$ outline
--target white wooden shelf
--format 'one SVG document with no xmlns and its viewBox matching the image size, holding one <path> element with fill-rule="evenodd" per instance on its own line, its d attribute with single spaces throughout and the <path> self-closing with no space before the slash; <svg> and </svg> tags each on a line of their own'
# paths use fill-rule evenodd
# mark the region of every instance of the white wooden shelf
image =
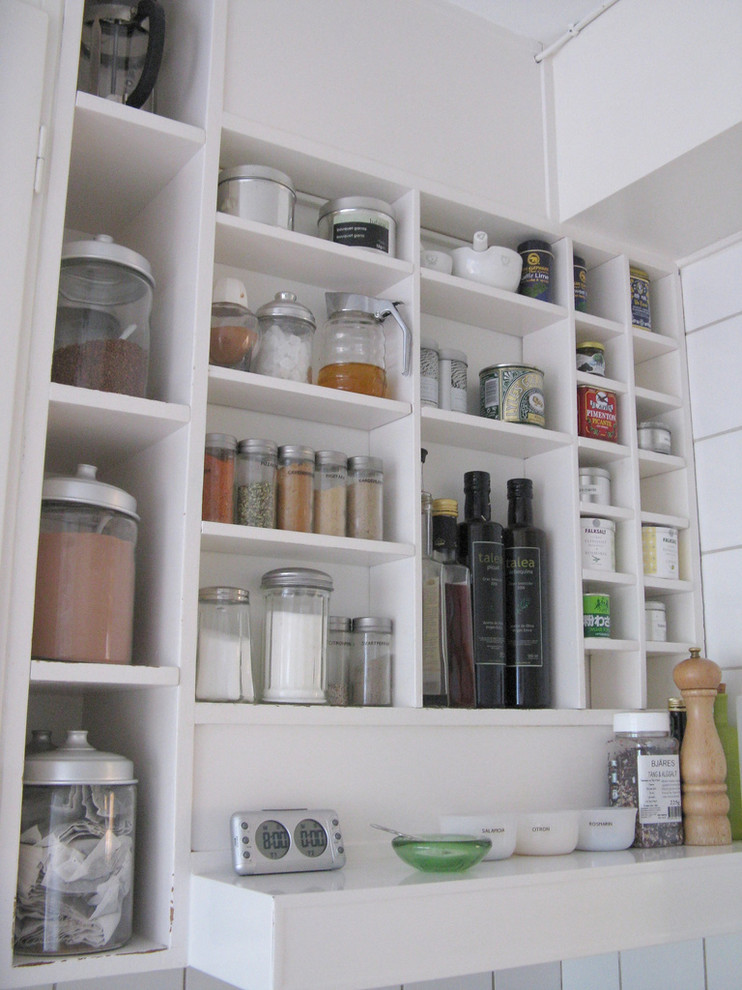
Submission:
<svg viewBox="0 0 742 990">
<path fill-rule="evenodd" d="M 630 456 L 631 450 L 629 446 L 623 444 L 583 437 L 578 437 L 579 460 L 581 466 L 603 466 Z"/>
<path fill-rule="evenodd" d="M 649 641 L 646 644 L 646 651 L 647 657 L 664 655 L 681 654 L 685 654 L 689 652 L 694 643 L 679 641 L 665 641 L 661 642 Z"/>
<path fill-rule="evenodd" d="M 5 987 L 36 987 L 39 979 L 45 980 L 44 986 L 80 979 L 130 978 L 167 967 L 171 962 L 166 952 L 166 946 L 135 933 L 126 945 L 114 951 L 55 957 L 16 953 L 13 958 L 14 973 Z"/>
<path fill-rule="evenodd" d="M 89 687 L 121 688 L 140 687 L 173 687 L 179 684 L 180 669 L 174 666 L 162 667 L 97 663 L 77 663 L 54 661 L 32 660 L 30 675 L 31 685 L 50 685 L 88 688 Z"/>
<path fill-rule="evenodd" d="M 652 389 L 636 386 L 634 391 L 636 403 L 638 421 L 649 420 L 656 416 L 682 408 L 682 401 L 680 397 Z"/>
<path fill-rule="evenodd" d="M 681 470 L 687 466 L 684 458 L 671 454 L 663 454 L 648 450 L 638 449 L 639 474 L 642 479 Z"/>
<path fill-rule="evenodd" d="M 636 578 L 634 574 L 615 571 L 604 571 L 592 569 L 583 569 L 582 574 L 583 583 L 592 585 L 599 584 L 607 584 L 619 586 L 630 586 L 636 584 Z"/>
<path fill-rule="evenodd" d="M 568 446 L 573 442 L 569 434 L 529 425 L 501 422 L 478 416 L 427 407 L 421 409 L 421 434 L 424 442 L 444 444 L 474 450 L 499 453 L 508 456 L 525 458 Z"/>
<path fill-rule="evenodd" d="M 679 515 L 641 511 L 640 518 L 641 523 L 646 523 L 658 526 L 674 527 L 680 529 L 687 529 L 690 523 L 688 517 Z"/>
<path fill-rule="evenodd" d="M 625 333 L 623 324 L 587 313 L 575 311 L 575 325 L 578 344 L 587 340 L 593 340 L 605 343 Z"/>
<path fill-rule="evenodd" d="M 577 385 L 581 384 L 590 385 L 596 388 L 612 391 L 619 395 L 626 394 L 628 390 L 628 386 L 623 382 L 603 376 L 577 371 L 576 374 Z"/>
<path fill-rule="evenodd" d="M 592 517 L 607 518 L 618 521 L 627 521 L 633 519 L 635 514 L 633 509 L 627 507 L 585 502 L 581 502 L 579 508 L 580 517 Z"/>
<path fill-rule="evenodd" d="M 680 847 L 542 857 L 515 856 L 500 862 L 483 862 L 462 875 L 419 874 L 401 862 L 385 842 L 347 848 L 348 865 L 337 871 L 251 878 L 237 877 L 228 865 L 228 852 L 193 859 L 189 965 L 244 990 L 295 990 L 323 986 L 353 990 L 451 977 L 470 972 L 484 972 L 584 955 L 587 931 L 591 953 L 603 953 L 697 937 L 699 916 L 708 935 L 742 928 L 742 846 Z M 538 917 L 538 937 L 534 937 L 533 918 Z"/>
<path fill-rule="evenodd" d="M 682 594 L 692 592 L 696 590 L 694 583 L 688 580 L 676 579 L 666 579 L 650 576 L 644 576 L 643 580 L 643 584 L 646 591 L 654 592 L 664 594 Z"/>
<path fill-rule="evenodd" d="M 678 344 L 676 340 L 663 334 L 636 328 L 632 328 L 632 336 L 634 359 L 636 363 L 642 363 L 653 358 L 669 353 L 678 349 Z"/>
<path fill-rule="evenodd" d="M 639 650 L 639 645 L 638 640 L 605 638 L 599 637 L 586 637 L 584 640 L 584 648 L 586 653 L 627 652 L 633 652 Z"/>
</svg>

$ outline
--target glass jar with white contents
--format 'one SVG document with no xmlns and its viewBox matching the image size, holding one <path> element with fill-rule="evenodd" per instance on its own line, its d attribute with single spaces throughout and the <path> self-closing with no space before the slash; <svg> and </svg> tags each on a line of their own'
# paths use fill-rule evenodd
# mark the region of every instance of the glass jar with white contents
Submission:
<svg viewBox="0 0 742 990">
<path fill-rule="evenodd" d="M 347 514 L 346 532 L 348 537 L 376 540 L 383 539 L 383 491 L 384 485 L 383 462 L 380 458 L 363 456 L 352 456 L 348 461 Z"/>
<path fill-rule="evenodd" d="M 330 575 L 314 569 L 297 567 L 276 569 L 263 575 L 261 585 L 265 601 L 264 635 L 263 640 L 264 680 L 263 701 L 281 703 L 326 704 L 327 669 L 326 665 L 327 635 L 330 594 L 334 587 Z"/>
<path fill-rule="evenodd" d="M 200 701 L 221 702 L 251 702 L 255 701 L 251 653 L 249 613 L 249 594 L 247 590 L 233 587 L 206 587 L 199 590 L 197 665 L 195 698 Z"/>
<path fill-rule="evenodd" d="M 311 363 L 313 334 L 316 328 L 316 322 L 310 309 L 298 302 L 294 292 L 282 291 L 277 293 L 272 301 L 260 307 L 257 312 L 261 340 L 251 369 L 257 373 L 287 380 L 310 383 L 312 379 Z"/>
<path fill-rule="evenodd" d="M 352 621 L 353 643 L 351 657 L 351 686 L 352 704 L 359 706 L 391 706 L 392 654 L 392 636 L 393 624 L 391 619 L 383 617 L 356 617 Z"/>
<path fill-rule="evenodd" d="M 329 450 L 316 451 L 315 458 L 313 516 L 313 533 L 335 536 L 346 536 L 346 503 L 347 455 L 341 452 Z"/>
</svg>

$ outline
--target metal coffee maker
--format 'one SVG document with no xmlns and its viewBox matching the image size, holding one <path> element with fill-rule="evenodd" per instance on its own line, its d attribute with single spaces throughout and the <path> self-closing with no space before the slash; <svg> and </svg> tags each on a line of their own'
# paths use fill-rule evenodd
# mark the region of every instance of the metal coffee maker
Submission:
<svg viewBox="0 0 742 990">
<path fill-rule="evenodd" d="M 153 110 L 153 91 L 162 60 L 165 31 L 165 13 L 161 5 L 153 0 L 141 0 L 137 3 L 117 3 L 106 0 L 86 0 L 84 9 L 77 89 L 132 107 Z"/>
</svg>

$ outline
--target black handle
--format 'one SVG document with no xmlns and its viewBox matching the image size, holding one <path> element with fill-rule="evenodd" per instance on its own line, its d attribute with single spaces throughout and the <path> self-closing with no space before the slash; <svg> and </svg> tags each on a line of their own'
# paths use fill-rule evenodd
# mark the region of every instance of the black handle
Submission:
<svg viewBox="0 0 742 990">
<path fill-rule="evenodd" d="M 164 49 L 165 27 L 165 11 L 156 0 L 140 0 L 134 22 L 140 25 L 145 19 L 149 19 L 149 40 L 142 73 L 136 86 L 126 101 L 126 105 L 135 108 L 141 108 L 146 101 L 153 89 L 161 64 Z"/>
</svg>

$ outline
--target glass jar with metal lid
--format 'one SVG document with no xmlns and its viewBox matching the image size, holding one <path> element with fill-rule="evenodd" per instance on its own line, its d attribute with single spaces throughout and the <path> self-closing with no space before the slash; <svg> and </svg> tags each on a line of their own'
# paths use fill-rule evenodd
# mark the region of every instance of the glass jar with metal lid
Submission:
<svg viewBox="0 0 742 990">
<path fill-rule="evenodd" d="M 264 637 L 263 643 L 264 673 L 263 701 L 285 703 L 326 703 L 327 670 L 326 665 L 327 635 L 330 594 L 333 589 L 332 578 L 326 573 L 308 568 L 297 567 L 276 569 L 263 575 L 261 585 L 265 601 Z"/>
<path fill-rule="evenodd" d="M 338 243 L 378 250 L 395 257 L 396 248 L 396 220 L 393 207 L 384 201 L 373 197 L 349 196 L 328 201 L 319 209 L 318 232 L 320 237 Z"/>
<path fill-rule="evenodd" d="M 313 522 L 313 513 L 315 454 L 311 448 L 294 444 L 287 444 L 278 447 L 277 488 L 277 524 L 279 529 L 311 533 Z"/>
<path fill-rule="evenodd" d="M 220 173 L 218 183 L 217 210 L 247 220 L 259 222 L 293 230 L 296 195 L 293 183 L 289 176 L 275 168 L 260 165 L 246 164 L 225 169 Z"/>
<path fill-rule="evenodd" d="M 99 233 L 93 240 L 67 242 L 62 251 L 51 380 L 63 384 L 142 397 L 146 395 L 150 347 L 150 318 L 155 284 L 150 264 L 141 254 L 114 242 L 111 236 Z"/>
<path fill-rule="evenodd" d="M 268 440 L 251 438 L 242 440 L 238 444 L 235 486 L 236 498 L 235 517 L 238 524 L 254 526 L 261 528 L 276 528 L 276 494 L 277 446 L 275 442 Z"/>
<path fill-rule="evenodd" d="M 351 667 L 351 696 L 353 705 L 364 706 L 391 706 L 392 637 L 393 625 L 391 618 L 375 617 L 354 617 L 352 624 L 353 641 Z"/>
<path fill-rule="evenodd" d="M 266 303 L 257 310 L 260 337 L 258 347 L 252 363 L 252 370 L 257 373 L 287 380 L 310 383 L 312 379 L 312 342 L 316 324 L 313 314 L 307 307 L 298 302 L 295 293 L 288 291 L 279 291 L 271 302 Z"/>
<path fill-rule="evenodd" d="M 328 622 L 327 667 L 327 686 L 326 695 L 329 705 L 344 706 L 349 704 L 351 699 L 350 670 L 352 639 L 350 618 L 339 616 L 330 616 Z"/>
<path fill-rule="evenodd" d="M 233 435 L 218 433 L 206 433 L 205 440 L 204 469 L 202 495 L 202 520 L 231 524 L 234 520 L 234 489 L 237 441 Z"/>
<path fill-rule="evenodd" d="M 348 459 L 347 513 L 346 533 L 350 537 L 365 539 L 379 540 L 383 538 L 383 491 L 384 485 L 383 462 L 380 458 L 365 456 L 355 456 Z"/>
<path fill-rule="evenodd" d="M 576 351 L 576 370 L 591 374 L 605 376 L 605 347 L 601 342 L 595 341 L 585 341 L 577 344 Z"/>
<path fill-rule="evenodd" d="M 244 588 L 217 586 L 201 588 L 199 592 L 198 627 L 198 641 L 195 696 L 197 700 L 215 702 L 251 702 L 255 700 L 251 652 L 249 610 L 249 592 Z"/>
<path fill-rule="evenodd" d="M 14 943 L 17 952 L 38 955 L 67 955 L 110 950 L 123 946 L 131 938 L 134 876 L 136 806 L 136 783 L 132 762 L 126 757 L 92 748 L 83 729 L 68 732 L 63 746 L 27 756 L 24 767 L 19 870 L 16 902 Z"/>
<path fill-rule="evenodd" d="M 323 450 L 315 453 L 313 528 L 314 533 L 335 536 L 346 536 L 346 505 L 347 455 L 339 451 Z"/>
<path fill-rule="evenodd" d="M 135 575 L 135 552 L 139 522 L 136 499 L 121 489 L 98 480 L 95 465 L 79 464 L 75 476 L 48 477 L 43 486 L 37 567 L 32 649 L 33 657 L 49 660 L 127 664 L 131 662 Z"/>
</svg>

